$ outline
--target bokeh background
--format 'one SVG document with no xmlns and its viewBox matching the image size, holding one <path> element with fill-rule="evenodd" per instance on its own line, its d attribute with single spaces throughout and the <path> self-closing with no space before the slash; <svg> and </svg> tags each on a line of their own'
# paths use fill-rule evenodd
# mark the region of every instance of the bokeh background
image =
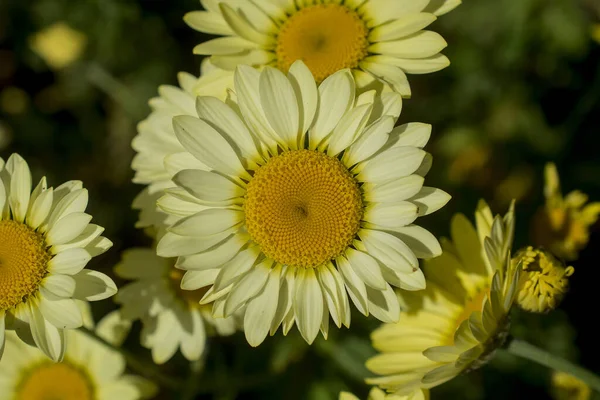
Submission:
<svg viewBox="0 0 600 400">
<path fill-rule="evenodd" d="M 428 185 L 443 188 L 454 197 L 444 209 L 423 219 L 423 225 L 440 237 L 448 234 L 451 214 L 462 211 L 471 218 L 478 198 L 487 198 L 495 212 L 504 212 L 512 198 L 517 198 L 517 227 L 516 248 L 529 244 L 531 217 L 543 203 L 543 165 L 550 160 L 557 164 L 564 193 L 577 188 L 600 201 L 600 0 L 464 0 L 461 6 L 432 25 L 450 43 L 445 53 L 453 64 L 439 73 L 411 77 L 413 99 L 405 101 L 400 122 L 419 121 L 433 124 L 433 137 L 427 148 L 434 155 L 434 165 L 428 177 Z M 129 206 L 140 187 L 131 183 L 131 140 L 136 132 L 136 124 L 149 113 L 147 102 L 161 84 L 175 84 L 178 70 L 198 74 L 201 58 L 192 54 L 192 46 L 208 38 L 187 27 L 181 19 L 186 12 L 201 8 L 197 0 L 0 0 L 0 155 L 5 159 L 13 152 L 19 152 L 29 163 L 36 180 L 46 174 L 51 184 L 79 178 L 90 191 L 89 211 L 114 243 L 112 250 L 95 260 L 94 267 L 110 274 L 123 249 L 151 244 L 149 239 L 133 226 L 137 215 Z M 336 399 L 339 390 L 350 390 L 364 398 L 369 389 L 361 382 L 368 373 L 362 364 L 373 352 L 367 335 L 378 323 L 356 314 L 350 330 L 331 331 L 329 341 L 319 340 L 309 348 L 294 330 L 284 339 L 279 333 L 254 350 L 247 345 L 242 333 L 228 338 L 210 338 L 202 374 L 194 383 L 201 399 Z M 598 334 L 599 233 L 592 234 L 590 243 L 575 263 L 570 292 L 559 309 L 545 316 L 514 312 L 512 333 L 600 373 Z M 541 399 L 550 398 L 550 374 L 546 369 L 501 352 L 489 365 L 433 390 L 432 399 Z M 189 365 L 179 356 L 160 368 L 164 373 L 183 378 L 189 375 Z M 149 366 L 150 354 L 139 346 L 137 326 L 125 345 Z M 97 320 L 115 307 L 110 299 L 93 306 Z M 50 36 L 50 48 L 67 55 L 66 60 L 46 57 L 41 49 Z M 178 395 L 164 390 L 158 399 L 176 399 Z M 81 52 L 71 63 L 68 58 L 80 48 Z"/>
</svg>

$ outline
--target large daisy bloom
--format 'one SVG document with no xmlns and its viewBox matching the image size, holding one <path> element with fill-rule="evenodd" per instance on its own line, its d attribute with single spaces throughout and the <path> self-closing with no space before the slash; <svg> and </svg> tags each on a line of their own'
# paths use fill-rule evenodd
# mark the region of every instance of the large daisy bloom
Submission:
<svg viewBox="0 0 600 400">
<path fill-rule="evenodd" d="M 306 341 L 312 343 L 319 331 L 326 337 L 330 313 L 337 327 L 350 325 L 350 299 L 361 313 L 389 322 L 397 320 L 400 311 L 392 285 L 409 290 L 422 290 L 426 285 L 416 257 L 430 258 L 441 252 L 438 241 L 429 232 L 412 223 L 419 217 L 437 210 L 450 199 L 442 190 L 423 186 L 424 176 L 431 164 L 431 157 L 422 149 L 430 136 L 430 125 L 408 124 L 393 128 L 401 107 L 401 97 L 396 92 L 382 98 L 371 91 L 355 97 L 355 82 L 349 69 L 341 71 L 324 80 L 318 88 L 310 71 L 301 61 L 291 67 L 287 76 L 277 69 L 266 67 L 260 72 L 248 66 L 238 66 L 234 80 L 235 102 L 226 104 L 212 97 L 198 97 L 196 107 L 199 117 L 179 116 L 173 120 L 176 135 L 187 152 L 170 156 L 165 161 L 168 168 L 181 170 L 172 178 L 178 187 L 170 190 L 157 204 L 166 212 L 179 218 L 159 242 L 157 250 L 162 257 L 179 257 L 176 266 L 186 271 L 181 287 L 188 290 L 210 287 L 200 303 L 213 302 L 214 317 L 227 317 L 244 307 L 244 328 L 248 342 L 255 347 L 282 324 L 285 335 L 295 322 Z"/>
<path fill-rule="evenodd" d="M 406 307 L 398 323 L 384 325 L 372 333 L 372 345 L 381 353 L 367 361 L 367 368 L 383 377 L 371 378 L 368 382 L 397 395 L 407 394 L 419 388 L 431 388 L 447 381 L 466 371 L 477 368 L 487 361 L 506 338 L 509 321 L 509 312 L 518 291 L 519 265 L 511 262 L 510 254 L 514 232 L 514 215 L 513 206 L 504 217 L 493 217 L 489 208 L 482 200 L 476 211 L 476 229 L 463 214 L 456 215 L 451 222 L 451 241 L 442 241 L 443 255 L 426 263 L 427 287 L 425 291 L 410 293 L 404 292 L 400 294 Z"/>
<path fill-rule="evenodd" d="M 102 300 L 115 294 L 117 289 L 113 281 L 102 273 L 84 268 L 91 258 L 103 253 L 113 244 L 101 234 L 104 228 L 90 223 L 92 217 L 84 212 L 88 201 L 88 193 L 80 181 L 69 181 L 55 188 L 48 187 L 45 176 L 32 191 L 32 178 L 27 162 L 17 154 L 13 154 L 6 163 L 0 159 L 0 357 L 4 343 L 5 329 L 14 329 L 22 340 L 36 345 L 49 357 L 56 361 L 61 360 L 65 351 L 66 341 L 64 330 L 79 328 L 82 324 L 82 316 L 73 299 L 93 301 Z"/>
<path fill-rule="evenodd" d="M 207 329 L 221 335 L 230 335 L 236 331 L 236 317 L 216 319 L 212 317 L 211 305 L 199 305 L 199 301 L 206 291 L 188 291 L 180 289 L 183 271 L 174 268 L 175 260 L 158 257 L 153 249 L 147 248 L 134 248 L 124 252 L 121 263 L 116 266 L 115 272 L 122 278 L 133 280 L 133 282 L 121 288 L 115 299 L 120 304 L 122 317 L 128 320 L 142 320 L 141 344 L 151 350 L 154 363 L 161 364 L 169 360 L 179 348 L 187 359 L 192 361 L 200 359 L 204 350 Z"/>
<path fill-rule="evenodd" d="M 228 0 L 200 0 L 206 11 L 189 12 L 184 19 L 193 29 L 206 33 L 225 36 L 201 43 L 193 49 L 195 54 L 210 55 L 212 63 L 224 69 L 232 70 L 239 64 L 258 66 L 271 65 L 286 73 L 297 59 L 305 62 L 318 83 L 337 71 L 347 68 L 352 69 L 360 85 L 370 83 L 375 79 L 383 82 L 404 97 L 410 97 L 411 92 L 406 74 L 423 74 L 440 70 L 449 65 L 448 59 L 439 52 L 448 45 L 439 34 L 424 29 L 439 16 L 451 10 L 460 4 L 460 0 L 266 0 L 250 1 Z"/>
<path fill-rule="evenodd" d="M 132 163 L 132 168 L 135 172 L 134 183 L 147 185 L 135 199 L 133 206 L 140 211 L 138 227 L 145 228 L 164 224 L 167 217 L 156 208 L 156 201 L 162 194 L 163 189 L 174 186 L 171 180 L 173 173 L 166 169 L 163 161 L 166 156 L 185 151 L 177 139 L 173 130 L 172 117 L 180 115 L 197 115 L 195 109 L 195 99 L 197 95 L 212 96 L 225 101 L 227 97 L 227 90 L 233 86 L 233 73 L 215 67 L 206 59 L 202 64 L 201 77 L 196 77 L 188 73 L 182 72 L 178 74 L 179 87 L 168 85 L 159 86 L 159 96 L 151 99 L 149 103 L 152 110 L 149 116 L 138 124 L 138 133 L 131 144 L 136 153 Z"/>
<path fill-rule="evenodd" d="M 588 244 L 591 227 L 598 221 L 600 215 L 600 202 L 588 202 L 588 196 L 578 190 L 573 190 L 563 197 L 561 190 L 559 177 L 556 167 L 553 163 L 548 163 L 545 168 L 545 184 L 544 191 L 546 203 L 536 214 L 533 221 L 533 239 L 536 245 L 546 248 L 559 257 L 566 260 L 577 260 L 580 251 Z"/>
<path fill-rule="evenodd" d="M 125 374 L 126 362 L 121 354 L 102 343 L 78 331 L 70 331 L 65 334 L 70 342 L 62 362 L 55 363 L 50 360 L 38 349 L 27 345 L 20 341 L 14 333 L 8 331 L 5 354 L 0 364 L 0 392 L 3 399 L 26 400 L 60 399 L 65 400 L 136 400 L 150 398 L 157 392 L 153 383 L 141 377 Z M 100 336 L 112 343 L 114 338 L 104 335 Z M 110 329 L 104 329 L 104 333 L 110 333 Z"/>
</svg>

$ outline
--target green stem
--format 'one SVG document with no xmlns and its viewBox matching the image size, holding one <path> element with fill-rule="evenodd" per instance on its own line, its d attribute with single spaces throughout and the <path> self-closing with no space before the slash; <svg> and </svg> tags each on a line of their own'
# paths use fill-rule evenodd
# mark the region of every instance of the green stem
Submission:
<svg viewBox="0 0 600 400">
<path fill-rule="evenodd" d="M 80 331 L 92 338 L 104 344 L 120 354 L 125 358 L 128 365 L 131 369 L 144 376 L 156 382 L 160 386 L 176 391 L 180 390 L 182 383 L 175 379 L 163 374 L 163 373 L 152 364 L 141 361 L 132 353 L 121 347 L 116 346 L 98 335 L 93 331 L 86 328 L 80 328 Z"/>
<path fill-rule="evenodd" d="M 567 373 L 577 378 L 585 383 L 595 391 L 600 392 L 600 377 L 584 368 L 564 359 L 553 355 L 522 340 L 517 339 L 513 339 L 509 344 L 507 348 L 508 353 L 530 360 L 554 370 Z"/>
</svg>

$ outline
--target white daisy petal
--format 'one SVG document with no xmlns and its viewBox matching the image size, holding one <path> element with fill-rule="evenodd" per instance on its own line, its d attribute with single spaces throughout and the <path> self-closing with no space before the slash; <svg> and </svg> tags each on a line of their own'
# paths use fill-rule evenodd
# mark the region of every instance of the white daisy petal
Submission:
<svg viewBox="0 0 600 400">
<path fill-rule="evenodd" d="M 214 128 L 225 138 L 229 138 L 231 145 L 239 156 L 249 158 L 253 160 L 257 159 L 259 155 L 256 144 L 248 130 L 239 117 L 237 113 L 218 99 L 214 97 L 207 97 L 203 96 L 196 99 L 196 109 L 199 117 L 210 124 Z"/>
<path fill-rule="evenodd" d="M 373 288 L 367 287 L 368 308 L 370 313 L 376 318 L 385 323 L 397 323 L 400 317 L 400 307 L 397 296 L 392 288 L 389 284 L 386 284 L 384 290 L 374 290 Z"/>
<path fill-rule="evenodd" d="M 211 208 L 182 219 L 173 225 L 169 230 L 175 234 L 185 236 L 210 236 L 218 234 L 231 228 L 241 223 L 244 219 L 244 215 L 243 211 L 231 209 Z"/>
<path fill-rule="evenodd" d="M 391 148 L 360 164 L 362 168 L 358 175 L 356 176 L 358 180 L 368 182 L 382 183 L 402 177 L 407 176 L 415 172 L 424 158 L 426 153 L 422 150 L 414 147 L 401 147 L 397 148 Z M 403 162 L 396 162 L 401 159 Z M 390 168 L 391 164 L 395 167 Z"/>
<path fill-rule="evenodd" d="M 255 347 L 264 341 L 268 333 L 277 309 L 281 268 L 280 266 L 276 266 L 270 271 L 265 285 L 260 293 L 253 299 L 247 305 L 244 317 L 244 329 L 247 341 L 251 346 Z"/>
<path fill-rule="evenodd" d="M 36 229 L 44 223 L 50 213 L 53 202 L 53 189 L 51 188 L 40 194 L 32 205 L 27 217 L 27 223 L 32 229 Z"/>
<path fill-rule="evenodd" d="M 200 119 L 188 116 L 178 116 L 173 118 L 173 124 L 175 133 L 182 144 L 186 149 L 199 160 L 220 172 L 236 176 L 241 176 L 250 179 L 250 177 L 242 165 L 239 158 L 226 139 L 221 136 L 217 131 L 204 121 Z"/>
<path fill-rule="evenodd" d="M 187 271 L 184 276 L 181 282 L 181 288 L 185 290 L 196 290 L 204 287 L 213 284 L 219 272 L 219 269 L 207 269 L 209 270 L 193 271 Z"/>
<path fill-rule="evenodd" d="M 365 284 L 355 272 L 351 265 L 345 257 L 341 256 L 336 259 L 336 263 L 343 277 L 349 295 L 357 309 L 364 315 L 368 316 L 367 292 Z"/>
<path fill-rule="evenodd" d="M 369 46 L 368 51 L 372 53 L 377 53 L 397 57 L 412 59 L 424 58 L 434 56 L 447 46 L 447 44 L 443 37 L 435 32 L 424 30 L 399 40 L 383 42 L 378 42 Z"/>
<path fill-rule="evenodd" d="M 88 225 L 92 218 L 91 215 L 80 212 L 69 214 L 58 220 L 51 226 L 46 235 L 46 241 L 48 245 L 60 245 L 68 242 L 74 239 L 81 234 Z"/>
<path fill-rule="evenodd" d="M 365 207 L 365 211 L 362 219 L 367 222 L 366 227 L 372 227 L 382 229 L 394 230 L 407 225 L 415 221 L 418 216 L 418 207 L 413 203 L 406 201 L 397 201 L 399 202 L 387 203 L 372 203 Z"/>
<path fill-rule="evenodd" d="M 397 127 L 393 129 L 390 135 L 390 140 L 393 146 L 394 147 L 409 146 L 423 148 L 429 140 L 431 133 L 431 125 L 422 123 L 409 123 Z"/>
<path fill-rule="evenodd" d="M 218 38 L 206 41 L 194 47 L 193 52 L 198 55 L 221 54 L 225 55 L 228 54 L 234 54 L 244 50 L 259 48 L 258 44 L 239 37 L 224 37 L 222 38 Z"/>
<path fill-rule="evenodd" d="M 387 284 L 381 272 L 381 270 L 377 262 L 374 258 L 363 252 L 348 248 L 345 253 L 345 257 L 356 274 L 366 285 L 376 290 L 385 290 Z"/>
<path fill-rule="evenodd" d="M 365 60 L 360 63 L 360 67 L 367 71 L 388 84 L 396 91 L 405 97 L 411 97 L 411 91 L 406 74 L 398 67 L 392 65 L 373 62 Z"/>
<path fill-rule="evenodd" d="M 219 268 L 236 256 L 240 250 L 249 240 L 249 236 L 245 234 L 237 234 L 230 237 L 219 246 L 204 252 L 197 253 L 193 255 L 180 257 L 177 262 L 177 267 L 184 270 L 204 270 L 208 269 Z"/>
<path fill-rule="evenodd" d="M 353 165 L 359 162 L 367 159 L 380 150 L 387 141 L 389 137 L 389 133 L 393 128 L 395 121 L 393 117 L 389 116 L 383 116 L 383 117 L 369 125 L 362 134 L 346 151 L 343 157 L 343 160 L 346 165 Z"/>
<path fill-rule="evenodd" d="M 369 185 L 367 188 L 363 187 L 365 193 L 364 197 L 366 201 L 377 203 L 388 203 L 399 202 L 407 199 L 417 194 L 421 189 L 424 182 L 424 178 L 418 175 L 410 175 L 379 185 L 364 184 Z"/>
<path fill-rule="evenodd" d="M 90 301 L 97 301 L 105 299 L 112 296 L 117 292 L 117 288 L 113 280 L 104 274 L 97 271 L 83 270 L 72 277 L 76 280 L 76 284 L 75 291 L 73 295 L 73 298 Z"/>
<path fill-rule="evenodd" d="M 354 108 L 344 115 L 335 128 L 330 138 L 327 154 L 331 156 L 335 156 L 348 147 L 359 137 L 368 122 L 370 114 L 373 108 L 372 104 L 365 104 Z"/>
<path fill-rule="evenodd" d="M 313 268 L 305 268 L 298 271 L 295 282 L 295 295 L 293 308 L 294 310 L 296 323 L 301 334 L 308 344 L 312 344 L 318 333 L 322 321 L 323 309 L 323 296 L 322 291 Z"/>
<path fill-rule="evenodd" d="M 38 307 L 38 306 L 34 301 L 30 301 L 28 309 L 29 322 L 31 329 L 31 333 L 37 347 L 41 350 L 49 357 L 56 362 L 61 362 L 64 356 L 66 346 L 66 342 L 63 331 L 46 321 Z"/>
<path fill-rule="evenodd" d="M 201 357 L 204 351 L 206 343 L 206 332 L 202 318 L 198 310 L 191 310 L 192 328 L 190 332 L 184 331 L 182 335 L 181 346 L 181 351 L 185 358 L 192 361 L 199 360 Z"/>
<path fill-rule="evenodd" d="M 266 261 L 257 265 L 237 283 L 234 286 L 225 303 L 225 315 L 228 316 L 239 309 L 242 305 L 255 296 L 262 290 L 268 279 L 272 264 L 272 261 Z"/>
<path fill-rule="evenodd" d="M 194 29 L 217 35 L 231 35 L 233 32 L 224 19 L 218 17 L 216 14 L 204 11 L 193 11 L 185 14 L 183 19 L 186 24 Z"/>
<path fill-rule="evenodd" d="M 55 255 L 48 263 L 47 267 L 49 272 L 53 274 L 58 274 L 73 275 L 81 271 L 91 259 L 91 255 L 84 249 L 80 248 L 72 248 Z"/>
<path fill-rule="evenodd" d="M 354 80 L 351 74 L 347 69 L 336 73 L 325 79 L 319 86 L 319 103 L 315 122 L 309 132 L 310 148 L 316 148 L 322 140 L 326 138 L 331 133 L 342 117 L 352 105 L 354 100 L 355 92 Z"/>
<path fill-rule="evenodd" d="M 224 289 L 234 282 L 238 278 L 250 270 L 261 252 L 255 247 L 251 247 L 240 252 L 234 257 L 222 266 L 221 271 L 217 277 L 214 286 L 215 291 L 219 291 Z"/>
<path fill-rule="evenodd" d="M 409 200 L 414 203 L 419 207 L 419 216 L 422 216 L 430 214 L 438 210 L 446 204 L 451 199 L 450 195 L 440 189 L 428 187 L 423 187 L 420 192 Z"/>
<path fill-rule="evenodd" d="M 53 198 L 55 205 L 50 216 L 47 225 L 51 227 L 62 218 L 74 213 L 83 213 L 88 203 L 88 190 L 79 188 L 66 193 L 61 198 L 59 187 L 54 192 Z"/>
<path fill-rule="evenodd" d="M 300 120 L 300 116 L 295 92 L 290 82 L 283 73 L 274 68 L 267 67 L 260 73 L 259 89 L 261 105 L 270 124 L 281 140 L 281 143 L 287 148 L 296 149 L 298 145 L 298 137 Z"/>
<path fill-rule="evenodd" d="M 8 160 L 6 164 L 6 170 L 11 174 L 10 189 L 8 199 L 15 221 L 23 222 L 27 213 L 31 193 L 32 181 L 31 173 L 26 161 L 17 154 L 13 154 Z"/>
<path fill-rule="evenodd" d="M 289 69 L 287 76 L 294 89 L 298 103 L 300 118 L 300 122 L 299 133 L 305 133 L 311 127 L 316 114 L 318 103 L 318 90 L 313 75 L 303 62 L 295 61 Z"/>
<path fill-rule="evenodd" d="M 439 256 L 442 252 L 439 242 L 435 237 L 435 236 L 425 229 L 417 225 L 409 225 L 395 229 L 395 235 L 408 245 L 416 257 L 424 259 L 433 258 Z"/>
<path fill-rule="evenodd" d="M 76 282 L 74 278 L 70 276 L 66 275 L 54 274 L 49 274 L 42 282 L 41 287 L 49 291 L 56 296 L 63 298 L 69 298 L 73 296 L 75 292 L 76 286 Z"/>
<path fill-rule="evenodd" d="M 43 296 L 40 296 L 39 304 L 40 310 L 46 320 L 59 329 L 75 329 L 81 327 L 83 324 L 82 316 L 78 306 L 76 304 L 72 299 L 54 299 L 56 300 L 49 299 Z"/>
<path fill-rule="evenodd" d="M 399 39 L 422 30 L 436 20 L 436 16 L 428 13 L 411 13 L 394 20 L 389 23 L 375 27 L 369 34 L 369 40 L 373 42 L 386 41 Z"/>
</svg>

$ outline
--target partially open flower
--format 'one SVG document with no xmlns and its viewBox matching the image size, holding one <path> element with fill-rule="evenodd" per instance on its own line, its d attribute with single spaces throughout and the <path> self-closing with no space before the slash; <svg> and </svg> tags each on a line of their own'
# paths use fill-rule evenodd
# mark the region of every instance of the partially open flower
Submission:
<svg viewBox="0 0 600 400">
<path fill-rule="evenodd" d="M 550 253 L 529 246 L 516 254 L 512 262 L 522 269 L 519 285 L 519 291 L 517 297 L 517 302 L 520 307 L 526 311 L 542 313 L 552 310 L 558 306 L 568 288 L 568 279 L 574 272 L 574 268 L 571 266 L 566 267 Z"/>
<path fill-rule="evenodd" d="M 587 195 L 577 190 L 571 192 L 563 198 L 561 193 L 559 177 L 555 165 L 549 162 L 545 170 L 545 190 L 546 204 L 539 210 L 534 219 L 532 232 L 535 245 L 546 248 L 558 257 L 567 260 L 574 260 L 578 258 L 578 254 L 587 244 L 589 240 L 589 231 L 591 226 L 596 223 L 600 214 L 600 202 L 587 203 L 588 199 Z"/>
<path fill-rule="evenodd" d="M 562 372 L 554 372 L 552 376 L 552 397 L 556 400 L 589 400 L 591 397 L 591 391 L 590 387 L 580 380 L 569 374 Z"/>
</svg>

